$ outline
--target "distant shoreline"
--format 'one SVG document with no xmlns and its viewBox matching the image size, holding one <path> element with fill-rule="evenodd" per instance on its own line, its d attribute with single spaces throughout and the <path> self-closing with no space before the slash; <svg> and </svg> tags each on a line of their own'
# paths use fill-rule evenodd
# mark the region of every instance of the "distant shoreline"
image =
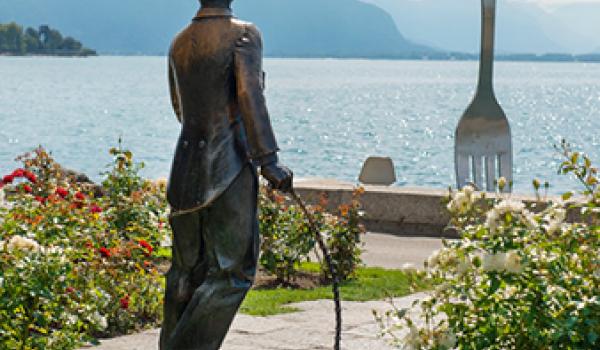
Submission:
<svg viewBox="0 0 600 350">
<path fill-rule="evenodd" d="M 0 57 L 63 57 L 67 58 L 72 57 L 80 58 L 95 57 L 100 56 L 96 53 L 70 53 L 36 53 L 18 54 L 4 53 L 0 53 Z"/>
<path fill-rule="evenodd" d="M 363 60 L 384 60 L 413 61 L 479 61 L 479 55 L 469 54 L 436 54 L 432 55 L 420 54 L 412 54 L 403 56 L 393 55 L 369 56 L 346 56 L 324 55 L 266 55 L 265 58 L 274 59 L 316 59 Z M 560 63 L 600 63 L 600 54 L 573 55 L 567 54 L 546 54 L 542 55 L 528 54 L 512 54 L 510 55 L 496 55 L 494 60 L 502 62 L 537 62 Z M 78 58 L 95 57 L 162 57 L 167 56 L 164 54 L 140 54 L 118 53 L 104 53 L 82 54 L 63 52 L 58 52 L 50 54 L 45 53 L 14 54 L 13 53 L 0 53 L 0 57 L 63 57 L 67 58 L 72 57 Z"/>
</svg>

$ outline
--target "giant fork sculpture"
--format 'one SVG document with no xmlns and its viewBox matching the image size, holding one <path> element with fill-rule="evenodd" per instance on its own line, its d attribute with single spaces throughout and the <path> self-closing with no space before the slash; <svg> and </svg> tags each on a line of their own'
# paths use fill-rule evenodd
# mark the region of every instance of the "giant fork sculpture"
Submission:
<svg viewBox="0 0 600 350">
<path fill-rule="evenodd" d="M 494 39 L 496 7 L 496 0 L 482 0 L 482 38 L 479 81 L 475 97 L 460 120 L 455 135 L 455 160 L 457 183 L 459 189 L 471 183 L 476 185 L 479 190 L 493 191 L 496 186 L 496 180 L 500 177 L 504 177 L 508 183 L 512 183 L 512 145 L 510 125 L 494 94 L 493 83 Z M 510 190 L 511 186 L 507 186 L 505 190 Z"/>
</svg>

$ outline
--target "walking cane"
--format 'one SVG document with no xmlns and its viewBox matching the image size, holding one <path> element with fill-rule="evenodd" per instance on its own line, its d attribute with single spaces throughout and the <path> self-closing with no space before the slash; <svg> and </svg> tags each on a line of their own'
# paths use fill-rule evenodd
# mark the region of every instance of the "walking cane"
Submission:
<svg viewBox="0 0 600 350">
<path fill-rule="evenodd" d="M 291 189 L 291 195 L 294 200 L 300 207 L 308 221 L 310 229 L 314 235 L 321 249 L 333 281 L 333 286 L 332 286 L 334 298 L 336 318 L 336 330 L 334 350 L 340 350 L 342 326 L 342 315 L 340 294 L 339 287 L 339 277 L 337 274 L 328 248 L 324 241 L 323 237 L 318 228 L 315 220 L 312 214 L 308 210 L 306 205 L 299 196 L 294 189 Z"/>
</svg>

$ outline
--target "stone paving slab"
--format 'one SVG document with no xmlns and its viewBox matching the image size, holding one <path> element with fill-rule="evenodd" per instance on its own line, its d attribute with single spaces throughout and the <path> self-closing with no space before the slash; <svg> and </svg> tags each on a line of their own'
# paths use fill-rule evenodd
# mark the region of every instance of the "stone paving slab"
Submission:
<svg viewBox="0 0 600 350">
<path fill-rule="evenodd" d="M 295 313 L 265 317 L 256 317 L 238 314 L 221 350 L 328 350 L 333 348 L 334 328 L 333 302 L 326 300 L 317 301 L 293 304 L 303 311 Z M 343 302 L 344 327 L 342 349 L 347 350 L 394 350 L 384 339 L 378 338 L 378 327 L 372 315 L 373 309 L 381 312 L 390 309 L 390 304 L 384 301 L 362 302 Z M 96 350 L 158 350 L 159 329 L 155 329 L 138 334 L 102 341 L 101 345 L 92 349 Z M 413 300 L 423 295 L 420 294 L 393 300 L 398 308 L 409 307 Z"/>
<path fill-rule="evenodd" d="M 422 269 L 423 264 L 432 253 L 436 250 L 442 248 L 442 240 L 438 238 L 403 237 L 386 234 L 368 232 L 365 236 L 364 240 L 365 244 L 364 251 L 362 255 L 362 259 L 367 266 L 376 267 L 382 267 L 390 269 L 402 269 L 406 264 L 410 264 L 417 268 Z"/>
</svg>

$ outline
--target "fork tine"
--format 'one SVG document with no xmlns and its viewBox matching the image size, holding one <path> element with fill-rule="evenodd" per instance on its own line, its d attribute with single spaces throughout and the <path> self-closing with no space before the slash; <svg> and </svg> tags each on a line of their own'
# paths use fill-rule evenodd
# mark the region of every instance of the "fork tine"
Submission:
<svg viewBox="0 0 600 350">
<path fill-rule="evenodd" d="M 469 156 L 464 154 L 456 153 L 456 161 L 457 185 L 458 189 L 462 189 L 470 180 L 470 173 Z"/>
<path fill-rule="evenodd" d="M 496 155 L 489 155 L 485 157 L 486 165 L 486 173 L 487 191 L 489 191 L 493 192 L 495 188 L 496 172 Z"/>
<path fill-rule="evenodd" d="M 477 156 L 473 156 L 473 181 L 477 186 L 479 190 L 484 190 L 483 177 L 483 161 L 482 157 Z"/>
</svg>

